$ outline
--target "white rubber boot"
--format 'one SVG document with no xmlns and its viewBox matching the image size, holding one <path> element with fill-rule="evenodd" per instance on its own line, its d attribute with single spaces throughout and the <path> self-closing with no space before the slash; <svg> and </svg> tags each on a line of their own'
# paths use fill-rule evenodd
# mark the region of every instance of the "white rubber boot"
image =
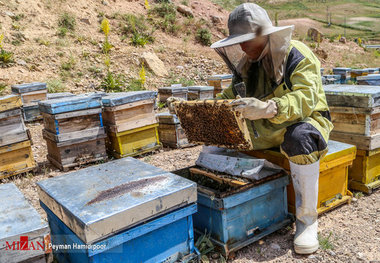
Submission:
<svg viewBox="0 0 380 263">
<path fill-rule="evenodd" d="M 317 235 L 318 225 L 317 219 L 318 215 L 317 211 L 318 193 L 319 168 L 320 164 L 319 161 L 312 164 L 306 165 L 300 165 L 290 162 L 290 169 L 295 193 L 296 203 L 296 231 L 294 239 L 294 249 L 297 254 L 310 254 L 315 252 L 319 248 L 319 244 Z"/>
</svg>

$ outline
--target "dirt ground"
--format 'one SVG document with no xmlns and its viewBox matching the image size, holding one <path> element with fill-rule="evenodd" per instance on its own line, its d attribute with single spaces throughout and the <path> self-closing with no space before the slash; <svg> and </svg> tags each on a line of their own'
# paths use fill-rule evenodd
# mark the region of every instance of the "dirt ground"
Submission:
<svg viewBox="0 0 380 263">
<path fill-rule="evenodd" d="M 319 220 L 319 232 L 324 241 L 326 248 L 310 256 L 300 256 L 295 254 L 292 248 L 292 243 L 294 232 L 293 226 L 282 229 L 238 251 L 229 262 L 243 263 L 248 262 L 380 262 L 380 191 L 376 190 L 372 195 L 356 198 L 348 205 L 342 206 L 321 216 Z M 39 204 L 36 188 L 36 182 L 52 177 L 64 174 L 49 164 L 46 160 L 46 147 L 41 135 L 43 127 L 42 123 L 27 124 L 32 133 L 34 156 L 40 167 L 40 172 L 34 175 L 17 176 L 0 181 L 0 183 L 14 182 L 21 191 L 41 215 L 46 221 L 46 215 Z M 165 149 L 137 158 L 168 171 L 174 170 L 194 165 L 202 147 L 196 146 L 188 148 L 175 150 Z M 211 262 L 221 262 L 214 258 Z"/>
</svg>

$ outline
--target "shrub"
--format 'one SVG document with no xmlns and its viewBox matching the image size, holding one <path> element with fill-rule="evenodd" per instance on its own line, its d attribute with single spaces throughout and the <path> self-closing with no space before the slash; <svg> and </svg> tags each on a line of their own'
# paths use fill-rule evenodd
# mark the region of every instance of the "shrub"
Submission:
<svg viewBox="0 0 380 263">
<path fill-rule="evenodd" d="M 67 13 L 65 13 L 61 15 L 58 21 L 58 25 L 63 28 L 67 28 L 65 29 L 70 30 L 74 31 L 75 29 L 76 24 L 76 20 L 74 15 Z"/>
<path fill-rule="evenodd" d="M 49 93 L 53 93 L 64 92 L 66 87 L 65 86 L 59 79 L 52 79 L 47 81 L 47 88 Z"/>
<path fill-rule="evenodd" d="M 124 91 L 125 83 L 125 79 L 124 75 L 120 74 L 117 74 L 117 75 L 109 71 L 106 75 L 106 76 L 103 80 L 100 85 L 100 88 L 106 92 L 120 92 Z"/>
<path fill-rule="evenodd" d="M 206 46 L 212 45 L 211 44 L 211 35 L 210 31 L 206 28 L 202 28 L 198 30 L 197 31 L 196 37 L 197 41 Z"/>
</svg>

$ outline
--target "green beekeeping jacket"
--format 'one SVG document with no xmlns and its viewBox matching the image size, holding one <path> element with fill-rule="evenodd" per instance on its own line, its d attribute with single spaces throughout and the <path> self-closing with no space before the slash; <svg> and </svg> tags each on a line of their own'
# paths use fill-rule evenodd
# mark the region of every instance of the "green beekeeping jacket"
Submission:
<svg viewBox="0 0 380 263">
<path fill-rule="evenodd" d="M 329 134 L 333 127 L 330 118 L 328 106 L 322 84 L 320 72 L 320 62 L 310 49 L 304 44 L 298 41 L 292 40 L 288 49 L 284 77 L 280 85 L 273 84 L 266 74 L 263 67 L 258 63 L 253 63 L 246 72 L 242 72 L 243 77 L 247 90 L 247 97 L 254 97 L 264 101 L 271 99 L 277 103 L 278 113 L 274 118 L 251 121 L 247 121 L 247 123 L 255 150 L 266 149 L 280 146 L 284 140 L 284 135 L 288 126 L 300 122 L 307 122 L 313 125 L 322 135 L 327 144 L 329 136 Z M 221 93 L 217 95 L 217 99 L 234 99 L 235 97 L 232 87 L 235 81 L 233 79 L 232 85 Z M 258 136 L 253 133 L 255 129 Z"/>
</svg>

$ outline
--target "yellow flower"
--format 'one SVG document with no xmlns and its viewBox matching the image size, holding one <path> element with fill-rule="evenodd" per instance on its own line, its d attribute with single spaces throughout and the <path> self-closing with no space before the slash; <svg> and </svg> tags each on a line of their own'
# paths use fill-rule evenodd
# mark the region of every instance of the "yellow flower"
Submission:
<svg viewBox="0 0 380 263">
<path fill-rule="evenodd" d="M 109 35 L 110 27 L 108 19 L 104 18 L 101 23 L 101 28 L 106 36 L 108 36 Z"/>
<path fill-rule="evenodd" d="M 4 38 L 4 34 L 1 34 L 0 37 L 0 48 L 3 48 L 3 46 L 2 42 Z"/>
<path fill-rule="evenodd" d="M 142 67 L 139 73 L 140 81 L 142 85 L 144 85 L 146 81 L 146 76 L 145 72 L 144 63 L 142 63 Z"/>
<path fill-rule="evenodd" d="M 148 0 L 145 0 L 145 7 L 148 11 L 150 8 Z"/>
</svg>

